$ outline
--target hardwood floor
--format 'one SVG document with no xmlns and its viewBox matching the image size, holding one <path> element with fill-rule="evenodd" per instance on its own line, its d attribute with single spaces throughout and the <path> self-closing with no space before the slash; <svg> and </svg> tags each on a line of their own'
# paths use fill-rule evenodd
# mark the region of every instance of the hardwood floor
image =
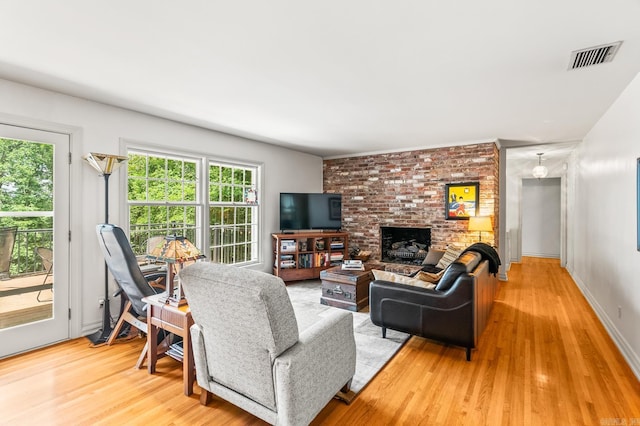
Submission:
<svg viewBox="0 0 640 426">
<path fill-rule="evenodd" d="M 349 406 L 334 400 L 314 419 L 317 425 L 461 424 L 480 425 L 514 424 L 640 425 L 640 385 L 582 295 L 557 260 L 526 258 L 522 264 L 512 265 L 508 282 L 502 283 L 488 325 L 470 362 L 465 362 L 465 350 L 447 346 L 414 336 Z M 264 424 L 260 420 L 217 398 L 207 407 L 199 405 L 199 389 L 190 397 L 183 396 L 180 365 L 172 359 L 161 359 L 155 375 L 132 368 L 144 341 L 138 339 L 108 347 L 90 348 L 87 339 L 78 339 L 0 361 L 0 425 L 92 424 L 225 425 Z"/>
</svg>

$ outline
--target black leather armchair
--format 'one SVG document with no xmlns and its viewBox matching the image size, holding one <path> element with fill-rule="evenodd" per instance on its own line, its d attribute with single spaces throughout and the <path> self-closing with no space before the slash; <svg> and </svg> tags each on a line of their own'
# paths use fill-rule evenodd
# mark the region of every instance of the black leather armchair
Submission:
<svg viewBox="0 0 640 426">
<path fill-rule="evenodd" d="M 466 357 L 469 362 L 471 358 L 471 349 L 476 347 L 478 337 L 484 328 L 497 286 L 496 276 L 489 274 L 488 260 L 483 260 L 481 254 L 473 251 L 468 251 L 463 254 L 446 269 L 434 290 L 380 280 L 375 280 L 370 283 L 370 313 L 371 321 L 382 328 L 382 336 L 386 338 L 386 329 L 388 328 L 466 348 Z"/>
</svg>

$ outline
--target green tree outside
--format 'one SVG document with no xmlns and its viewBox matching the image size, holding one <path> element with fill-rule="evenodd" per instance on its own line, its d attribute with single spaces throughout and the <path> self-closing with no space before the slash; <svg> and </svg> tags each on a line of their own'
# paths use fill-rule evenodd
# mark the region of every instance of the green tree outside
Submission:
<svg viewBox="0 0 640 426">
<path fill-rule="evenodd" d="M 194 241 L 196 232 L 197 207 L 190 205 L 165 205 L 153 203 L 183 203 L 187 204 L 196 202 L 198 183 L 198 163 L 194 160 L 173 158 L 166 156 L 130 152 L 128 163 L 128 198 L 130 202 L 130 224 L 132 245 L 136 253 L 143 254 L 146 249 L 146 240 L 154 236 L 175 233 Z M 251 251 L 250 244 L 255 207 L 243 206 L 246 190 L 255 186 L 254 173 L 251 169 L 217 164 L 211 164 L 209 168 L 209 180 L 206 192 L 209 197 L 209 225 L 211 245 L 215 247 L 207 255 L 212 259 L 224 259 L 230 263 L 248 261 Z M 222 249 L 214 246 L 229 243 L 236 245 Z"/>
<path fill-rule="evenodd" d="M 49 144 L 19 140 L 0 138 L 0 212 L 53 212 L 54 146 Z M 32 251 L 38 246 L 51 247 L 52 242 L 53 216 L 37 217 L 9 217 L 0 217 L 0 227 L 6 227 L 17 226 L 19 231 L 29 230 L 34 232 L 20 232 L 18 238 L 25 239 L 16 241 L 12 258 L 11 273 L 13 275 L 30 271 L 37 271 L 42 269 L 40 262 Z"/>
</svg>

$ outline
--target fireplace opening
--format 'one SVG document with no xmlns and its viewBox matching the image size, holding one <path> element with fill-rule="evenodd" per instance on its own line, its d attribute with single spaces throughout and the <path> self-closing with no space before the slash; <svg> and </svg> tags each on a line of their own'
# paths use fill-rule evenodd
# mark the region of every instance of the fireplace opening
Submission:
<svg viewBox="0 0 640 426">
<path fill-rule="evenodd" d="M 383 262 L 420 265 L 426 256 L 431 244 L 431 228 L 387 227 L 381 227 L 381 259 Z"/>
</svg>

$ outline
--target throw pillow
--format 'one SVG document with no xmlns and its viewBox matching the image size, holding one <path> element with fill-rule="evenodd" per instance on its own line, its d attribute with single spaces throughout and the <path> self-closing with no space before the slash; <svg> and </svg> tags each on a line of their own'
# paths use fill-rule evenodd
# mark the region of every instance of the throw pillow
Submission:
<svg viewBox="0 0 640 426">
<path fill-rule="evenodd" d="M 432 283 L 438 283 L 443 274 L 444 270 L 441 271 L 437 273 L 432 273 L 423 271 L 419 271 L 416 275 L 415 278 L 416 278 L 420 280 Z"/>
<path fill-rule="evenodd" d="M 424 281 L 418 279 L 412 278 L 386 271 L 380 270 L 371 270 L 376 280 L 381 280 L 399 283 L 429 289 L 435 289 L 435 284 L 430 282 Z"/>
<path fill-rule="evenodd" d="M 446 269 L 451 263 L 457 259 L 462 251 L 462 249 L 454 245 L 450 245 L 446 250 L 439 262 L 438 261 L 437 267 L 444 269 Z"/>
<path fill-rule="evenodd" d="M 437 265 L 440 260 L 444 254 L 445 250 L 434 249 L 430 248 L 422 264 L 425 265 Z"/>
</svg>

